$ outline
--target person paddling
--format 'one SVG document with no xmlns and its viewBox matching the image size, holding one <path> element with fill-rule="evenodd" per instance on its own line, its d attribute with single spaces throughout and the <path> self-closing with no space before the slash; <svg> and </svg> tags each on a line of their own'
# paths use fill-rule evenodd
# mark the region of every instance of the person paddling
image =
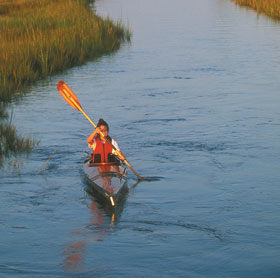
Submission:
<svg viewBox="0 0 280 278">
<path fill-rule="evenodd" d="M 59 92 L 63 98 L 70 106 L 76 110 L 80 111 L 86 118 L 95 128 L 97 127 L 95 124 L 89 117 L 82 108 L 80 103 L 77 97 L 71 89 L 64 81 L 60 80 L 57 85 L 57 88 Z M 124 155 L 118 150 L 116 151 L 115 149 L 115 152 L 123 161 L 133 172 L 137 177 L 140 181 L 146 180 L 140 176 L 134 169 L 126 159 Z M 92 137 L 90 141 L 91 144 L 93 144 L 93 138 L 98 134 L 98 130 L 97 130 L 95 135 L 91 135 Z"/>
<path fill-rule="evenodd" d="M 109 131 L 109 126 L 106 121 L 105 121 L 101 118 L 98 122 L 97 126 L 93 133 L 89 136 L 87 140 L 89 148 L 93 150 L 92 162 L 94 163 L 115 162 L 116 160 L 115 155 L 119 157 L 120 160 L 125 160 L 125 157 L 120 150 L 118 146 L 117 142 L 108 135 Z M 115 148 L 115 149 L 105 140 L 108 139 L 111 143 Z M 106 138 L 106 139 L 102 136 L 102 133 Z"/>
</svg>

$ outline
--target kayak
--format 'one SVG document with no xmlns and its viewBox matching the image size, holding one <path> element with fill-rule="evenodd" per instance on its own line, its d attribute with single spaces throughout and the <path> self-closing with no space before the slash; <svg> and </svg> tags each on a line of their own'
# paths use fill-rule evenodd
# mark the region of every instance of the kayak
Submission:
<svg viewBox="0 0 280 278">
<path fill-rule="evenodd" d="M 97 201 L 103 205 L 108 206 L 113 210 L 117 210 L 120 205 L 123 205 L 123 202 L 128 192 L 127 176 L 126 169 L 125 165 L 118 161 L 114 162 L 96 163 L 92 163 L 90 159 L 86 159 L 84 163 L 84 170 L 87 186 L 87 192 L 94 196 Z"/>
</svg>

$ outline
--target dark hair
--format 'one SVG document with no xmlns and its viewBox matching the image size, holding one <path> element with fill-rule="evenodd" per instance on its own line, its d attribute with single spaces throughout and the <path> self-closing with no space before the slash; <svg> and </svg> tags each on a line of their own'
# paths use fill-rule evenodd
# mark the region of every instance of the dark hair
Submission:
<svg viewBox="0 0 280 278">
<path fill-rule="evenodd" d="M 106 126 L 109 133 L 109 126 L 106 121 L 101 118 L 100 118 L 98 122 L 97 127 L 100 127 L 102 125 Z"/>
</svg>

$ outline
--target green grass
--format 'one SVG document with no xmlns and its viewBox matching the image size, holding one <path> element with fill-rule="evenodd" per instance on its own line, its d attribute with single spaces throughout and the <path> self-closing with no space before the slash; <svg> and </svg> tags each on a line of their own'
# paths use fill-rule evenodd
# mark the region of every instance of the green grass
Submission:
<svg viewBox="0 0 280 278">
<path fill-rule="evenodd" d="M 258 12 L 269 16 L 272 18 L 279 20 L 280 18 L 280 0 L 231 0 L 234 2 L 242 6 L 246 6 L 252 8 Z"/>
<path fill-rule="evenodd" d="M 29 150 L 33 145 L 30 140 L 17 137 L 15 128 L 7 124 L 7 116 L 5 110 L 6 105 L 15 98 L 20 97 L 26 90 L 27 86 L 42 78 L 55 74 L 71 67 L 81 65 L 102 55 L 111 53 L 119 48 L 122 42 L 130 40 L 130 31 L 119 22 L 113 22 L 109 19 L 103 19 L 95 14 L 90 7 L 91 0 L 0 0 L 0 126 L 0 147 L 0 156 L 23 151 L 24 149 Z"/>
</svg>

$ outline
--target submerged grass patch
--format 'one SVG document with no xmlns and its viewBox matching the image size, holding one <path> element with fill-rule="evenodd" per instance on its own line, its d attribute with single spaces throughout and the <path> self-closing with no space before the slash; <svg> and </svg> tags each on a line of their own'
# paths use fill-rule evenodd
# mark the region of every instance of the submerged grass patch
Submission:
<svg viewBox="0 0 280 278">
<path fill-rule="evenodd" d="M 112 52 L 118 49 L 123 41 L 130 41 L 130 31 L 119 22 L 114 23 L 109 19 L 103 19 L 95 14 L 90 7 L 91 0 L 0 0 L 0 140 L 0 156 L 28 150 L 34 146 L 32 140 L 18 137 L 16 129 L 6 122 L 7 116 L 5 106 L 16 97 L 20 96 L 26 87 L 41 78 L 57 73 L 74 66 L 81 65 L 87 61 Z"/>
<path fill-rule="evenodd" d="M 0 125 L 0 166 L 1 168 L 4 158 L 4 157 L 8 157 L 13 154 L 13 155 L 22 152 L 26 152 L 31 151 L 37 144 L 38 146 L 39 141 L 34 140 L 31 138 L 25 138 L 18 135 L 17 131 L 15 126 L 11 125 L 11 123 L 7 121 L 3 122 L 3 120 Z"/>
<path fill-rule="evenodd" d="M 9 123 L 7 121 L 6 123 L 2 123 L 0 126 L 0 136 L 1 140 L 0 149 L 0 154 L 3 155 L 8 155 L 17 151 L 22 151 L 31 150 L 37 143 L 33 140 L 29 138 L 26 138 L 18 136 L 17 133 L 16 128 Z"/>
<path fill-rule="evenodd" d="M 275 19 L 280 19 L 280 0 L 231 0 L 234 2 L 242 6 L 245 6 L 250 7 L 254 9 L 259 13 L 262 13 L 267 15 Z"/>
</svg>

